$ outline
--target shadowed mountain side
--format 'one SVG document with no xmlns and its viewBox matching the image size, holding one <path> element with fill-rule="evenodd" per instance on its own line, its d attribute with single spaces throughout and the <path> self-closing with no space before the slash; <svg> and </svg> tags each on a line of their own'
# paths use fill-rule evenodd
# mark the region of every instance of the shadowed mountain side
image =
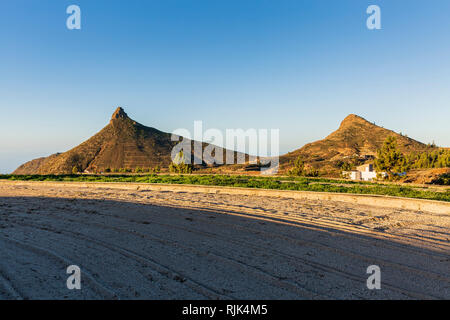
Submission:
<svg viewBox="0 0 450 320">
<path fill-rule="evenodd" d="M 140 168 L 168 167 L 172 161 L 171 154 L 173 148 L 180 141 L 171 141 L 171 134 L 160 131 L 154 128 L 144 126 L 129 118 L 120 106 L 114 113 L 108 125 L 89 139 L 78 146 L 66 152 L 30 161 L 19 167 L 13 174 L 70 174 L 75 166 L 79 172 L 103 172 L 107 170 L 115 170 L 123 168 L 135 169 Z M 194 153 L 194 141 L 191 141 L 191 161 L 195 158 L 201 158 L 199 154 Z M 202 151 L 207 144 L 202 143 Z M 227 150 L 223 149 L 224 159 Z M 234 152 L 235 160 L 239 153 Z M 247 161 L 248 156 L 244 155 Z"/>
</svg>

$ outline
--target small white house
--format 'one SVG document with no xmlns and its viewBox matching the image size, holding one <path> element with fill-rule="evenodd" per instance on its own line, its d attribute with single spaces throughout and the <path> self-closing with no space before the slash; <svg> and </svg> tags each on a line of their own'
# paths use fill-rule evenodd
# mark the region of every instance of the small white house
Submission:
<svg viewBox="0 0 450 320">
<path fill-rule="evenodd" d="M 365 165 L 358 166 L 355 170 L 351 171 L 343 172 L 343 175 L 353 180 L 372 181 L 370 180 L 376 179 L 377 175 L 377 173 L 374 169 L 373 164 L 363 164 Z M 383 176 L 386 174 L 384 172 L 380 174 Z"/>
</svg>

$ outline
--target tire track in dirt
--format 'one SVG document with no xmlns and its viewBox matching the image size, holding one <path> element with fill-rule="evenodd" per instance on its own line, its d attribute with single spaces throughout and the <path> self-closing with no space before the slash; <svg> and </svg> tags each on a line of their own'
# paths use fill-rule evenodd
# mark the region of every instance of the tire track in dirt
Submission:
<svg viewBox="0 0 450 320">
<path fill-rule="evenodd" d="M 59 264 L 63 270 L 72 264 L 69 260 L 50 250 L 34 245 L 29 244 L 29 243 L 17 240 L 9 236 L 9 237 L 0 236 L 4 240 L 11 243 L 15 246 L 20 248 L 34 253 L 40 255 L 44 255 L 55 262 Z M 96 280 L 94 278 L 88 270 L 83 269 L 83 279 L 91 286 L 89 287 L 103 298 L 111 300 L 117 299 L 117 295 L 113 290 L 108 288 L 103 284 L 100 283 Z"/>
<path fill-rule="evenodd" d="M 198 204 L 180 206 L 179 204 L 173 205 L 169 203 L 164 203 L 162 205 L 174 208 L 182 207 L 200 210 L 213 210 L 217 212 L 221 212 L 228 214 L 252 217 L 266 217 L 273 221 L 278 221 L 281 223 L 291 223 L 298 222 L 303 224 L 313 230 L 319 230 L 318 227 L 335 229 L 339 227 L 341 231 L 346 231 L 355 234 L 369 235 L 376 238 L 394 240 L 403 240 L 407 239 L 424 241 L 424 237 L 422 235 L 420 238 L 411 236 L 404 235 L 398 236 L 391 233 L 388 237 L 384 232 L 362 225 L 355 225 L 356 221 L 350 223 L 342 222 L 327 218 L 325 216 L 304 218 L 300 217 L 297 212 L 291 212 L 288 214 L 289 218 L 287 221 L 285 214 L 278 214 L 276 211 L 260 209 L 255 211 L 242 212 L 241 205 L 236 206 L 235 211 L 229 209 L 230 204 L 218 204 L 217 207 L 211 207 L 205 208 L 205 206 L 200 207 L 199 209 Z M 143 201 L 138 200 L 135 202 L 142 204 L 147 204 Z M 448 245 L 448 242 L 438 241 L 438 243 Z M 433 214 L 434 215 L 427 214 L 430 216 L 443 216 L 445 215 Z M 416 225 L 416 223 L 411 223 L 408 225 Z M 429 243 L 432 244 L 436 242 L 436 240 Z M 252 209 L 250 206 L 246 208 Z M 185 200 L 181 202 L 187 202 Z M 420 213 L 426 215 L 426 213 Z"/>
<path fill-rule="evenodd" d="M 92 243 L 96 243 L 115 252 L 120 252 L 124 255 L 135 260 L 155 264 L 159 267 L 165 268 L 165 270 L 158 270 L 161 274 L 166 274 L 172 279 L 178 277 L 189 281 L 183 283 L 210 299 L 216 299 L 220 298 L 231 299 L 237 299 L 230 295 L 225 295 L 218 290 L 198 282 L 186 276 L 181 272 L 177 271 L 172 268 L 163 265 L 146 256 L 120 246 L 94 238 L 78 232 L 74 232 L 69 230 L 53 229 L 45 225 L 40 228 L 31 224 L 19 223 L 19 225 L 26 226 L 56 233 L 72 234 L 77 239 L 83 239 Z M 266 271 L 235 260 L 229 257 L 226 257 L 218 253 L 213 253 L 209 252 L 209 255 L 214 257 L 222 263 L 230 264 L 239 269 L 248 273 L 249 269 L 254 269 L 251 273 L 256 277 L 282 289 L 288 290 L 304 298 L 312 299 L 313 298 L 329 298 L 299 287 L 299 283 L 294 285 L 286 281 L 281 281 L 275 276 Z M 163 240 L 136 232 L 129 232 L 128 230 L 115 227 L 110 227 L 97 223 L 89 223 L 88 225 L 99 228 L 112 230 L 137 236 L 168 246 L 176 247 L 191 251 L 191 252 L 202 255 L 204 252 L 198 250 L 193 247 L 177 243 L 173 241 Z M 205 294 L 205 290 L 198 290 L 199 286 L 214 293 L 214 295 L 209 294 Z M 190 284 L 189 280 L 198 286 L 195 288 Z"/>
<path fill-rule="evenodd" d="M 14 287 L 13 283 L 10 279 L 10 276 L 5 273 L 4 268 L 1 264 L 0 266 L 0 300 L 2 299 L 15 300 L 23 300 L 24 296 L 18 289 Z"/>
<path fill-rule="evenodd" d="M 340 270 L 323 264 L 318 264 L 309 260 L 306 260 L 297 256 L 289 255 L 264 247 L 264 248 L 252 245 L 252 248 L 262 251 L 268 251 L 272 253 L 297 262 L 300 260 L 305 264 L 312 266 L 318 269 L 326 267 L 322 271 L 331 270 L 326 268 L 332 268 L 331 272 L 344 274 L 350 277 L 347 279 L 352 279 L 361 283 L 361 277 Z M 442 281 L 449 282 L 449 279 L 440 274 L 438 274 L 422 270 L 377 258 L 380 261 L 389 266 L 398 268 L 404 271 L 417 273 L 417 274 Z M 422 293 L 409 290 L 388 284 L 384 287 L 388 287 L 398 292 L 414 298 L 438 298 L 431 295 L 426 295 Z M 337 251 L 341 254 L 349 256 L 353 258 L 357 258 L 366 262 L 374 261 L 373 258 L 350 252 L 333 247 L 334 248 L 327 248 L 326 246 L 319 243 L 321 245 L 321 249 L 326 249 L 329 251 Z M 163 224 L 158 222 L 152 221 L 152 223 L 167 227 L 168 228 L 178 228 L 176 229 L 192 233 L 194 230 L 181 227 L 170 224 Z M 195 232 L 212 238 L 220 236 L 214 234 L 204 231 L 195 230 Z M 237 245 L 243 244 L 230 238 L 221 237 L 222 240 L 234 243 Z M 315 245 L 317 243 L 315 242 L 301 240 L 302 245 L 303 244 Z M 113 217 L 125 220 L 132 222 L 117 215 L 112 215 Z M 288 237 L 283 237 L 284 239 L 288 239 L 292 241 L 297 242 L 296 240 Z M 233 227 L 232 225 L 228 225 L 228 227 Z M 276 234 L 270 234 L 271 236 Z"/>
<path fill-rule="evenodd" d="M 375 258 L 365 255 L 359 254 L 348 249 L 349 248 L 343 249 L 335 247 L 329 247 L 329 244 L 325 244 L 318 241 L 309 241 L 296 239 L 288 236 L 276 233 L 270 233 L 266 231 L 256 230 L 236 224 L 222 223 L 214 221 L 215 224 L 224 226 L 230 229 L 242 229 L 257 234 L 263 233 L 271 237 L 276 237 L 298 245 L 307 245 L 332 252 L 339 252 L 339 254 L 348 256 L 354 259 L 358 259 L 367 262 L 373 261 Z M 442 281 L 450 282 L 450 278 L 446 278 L 444 274 L 436 273 L 412 267 L 376 257 L 377 260 L 383 263 L 383 264 L 398 268 L 404 271 L 411 272 L 424 276 Z M 153 224 L 157 224 L 169 228 L 177 228 L 180 230 L 188 232 L 195 232 L 199 234 L 219 237 L 219 235 L 201 230 L 184 228 L 173 224 L 165 224 L 160 222 L 152 221 Z M 443 258 L 450 258 L 446 255 L 439 255 L 439 257 L 433 257 L 424 254 L 418 250 L 410 250 L 406 247 L 390 246 L 384 246 L 397 250 L 401 250 L 408 254 L 420 254 L 428 259 L 430 258 L 434 258 L 440 261 Z M 121 219 L 131 223 L 137 223 L 137 221 L 124 218 L 118 215 L 111 215 L 96 213 L 95 214 L 106 217 L 113 217 L 117 219 Z M 338 236 L 350 238 L 353 236 L 345 234 L 330 232 L 334 236 Z M 206 223 L 210 223 L 210 221 L 204 218 L 197 216 L 196 219 L 201 220 Z M 357 240 L 363 241 L 372 245 L 372 241 L 362 238 Z M 230 238 L 223 237 L 220 239 L 232 242 L 237 243 Z M 184 216 L 176 211 L 173 213 Z M 266 220 L 271 222 L 271 219 Z M 386 243 L 380 243 L 383 245 Z M 317 230 L 313 228 L 312 230 Z"/>
<path fill-rule="evenodd" d="M 156 271 L 168 279 L 172 280 L 177 279 L 184 279 L 181 283 L 205 297 L 211 299 L 233 299 L 233 297 L 225 295 L 216 290 L 189 278 L 184 276 L 181 272 L 176 271 L 172 268 L 164 265 L 148 257 L 146 257 L 137 253 L 114 244 L 108 243 L 104 241 L 87 236 L 81 233 L 68 230 L 54 229 L 47 226 L 40 226 L 42 227 L 27 223 L 20 223 L 14 222 L 18 225 L 54 233 L 59 234 L 63 233 L 67 235 L 72 235 L 71 239 L 80 239 L 85 240 L 91 243 L 95 243 L 103 248 L 115 253 L 118 253 L 130 259 L 143 263 L 147 266 L 151 266 Z M 98 228 L 101 225 L 97 225 Z M 83 269 L 83 274 L 85 273 Z"/>
<path fill-rule="evenodd" d="M 256 249 L 262 252 L 269 252 L 291 261 L 297 264 L 300 262 L 313 268 L 324 272 L 331 273 L 356 282 L 359 284 L 365 280 L 365 279 L 357 275 L 352 274 L 333 267 L 315 262 L 296 256 L 291 255 L 270 249 L 248 244 L 245 244 L 254 249 Z M 440 298 L 431 295 L 413 291 L 395 286 L 384 281 L 383 286 L 390 289 L 395 292 L 402 294 L 411 298 L 428 299 L 435 299 Z M 189 229 L 177 226 L 164 224 L 161 223 L 151 222 L 159 225 L 180 230 L 187 232 L 200 234 L 212 238 L 221 238 L 221 240 L 227 241 L 238 245 L 242 245 L 242 243 L 229 238 L 225 238 L 208 232 Z M 152 238 L 147 235 L 136 232 L 129 232 L 128 230 L 115 227 L 107 227 L 95 222 L 94 227 L 112 229 L 121 232 L 127 233 L 160 242 L 165 245 L 169 244 L 177 246 L 181 245 L 177 243 L 172 243 L 166 240 L 162 242 L 160 239 Z M 226 259 L 222 262 L 231 261 L 238 264 L 240 263 L 227 257 L 224 257 L 219 254 L 215 253 L 218 258 Z M 202 253 L 192 247 L 189 247 L 184 245 L 183 248 L 199 253 Z M 244 263 L 244 268 L 252 267 Z M 403 268 L 403 266 L 397 265 L 397 267 Z M 269 274 L 271 277 L 275 278 L 277 277 Z M 56 215 L 52 218 L 58 218 Z M 112 216 L 116 218 L 120 218 L 116 216 Z M 317 293 L 315 297 L 319 297 Z M 259 269 L 259 271 L 266 272 Z M 90 225 L 94 225 L 91 222 Z M 309 296 L 311 299 L 313 296 Z"/>
<path fill-rule="evenodd" d="M 171 208 L 170 215 L 160 212 L 156 215 L 149 215 L 145 217 L 147 223 L 152 216 L 151 224 L 157 225 L 160 232 L 165 232 L 169 234 L 182 232 L 188 234 L 195 234 L 194 239 L 209 238 L 214 245 L 214 252 L 209 254 L 218 263 L 226 265 L 233 269 L 248 273 L 276 287 L 281 287 L 288 280 L 276 281 L 276 276 L 259 265 L 253 265 L 222 254 L 216 244 L 224 243 L 238 247 L 245 246 L 244 250 L 241 254 L 246 254 L 243 261 L 250 261 L 250 254 L 266 252 L 283 260 L 301 266 L 307 266 L 355 283 L 361 284 L 361 280 L 365 282 L 364 276 L 336 268 L 328 263 L 318 263 L 315 258 L 308 258 L 280 250 L 276 247 L 261 245 L 259 238 L 265 237 L 274 238 L 299 246 L 308 246 L 337 255 L 364 262 L 372 261 L 374 258 L 391 268 L 425 278 L 448 283 L 449 279 L 445 273 L 435 272 L 436 269 L 425 270 L 420 267 L 404 264 L 408 261 L 398 262 L 371 256 L 366 249 L 356 252 L 340 246 L 343 240 L 338 244 L 322 242 L 318 239 L 307 240 L 290 236 L 289 233 L 284 233 L 275 228 L 264 227 L 260 229 L 255 228 L 249 223 L 244 220 L 250 218 L 286 226 L 286 231 L 288 226 L 324 233 L 327 238 L 335 237 L 352 240 L 359 243 L 364 242 L 367 246 L 376 244 L 382 249 L 396 250 L 412 257 L 418 255 L 425 258 L 437 261 L 442 261 L 450 257 L 444 253 L 431 251 L 427 254 L 423 250 L 400 243 L 394 242 L 390 244 L 378 241 L 384 239 L 391 241 L 399 237 L 398 235 L 384 235 L 379 232 L 373 232 L 370 228 L 353 226 L 321 217 L 306 218 L 297 216 L 291 213 L 288 219 L 285 214 L 270 210 L 257 210 L 251 211 L 248 207 L 244 213 L 237 208 L 230 210 L 230 205 L 218 208 L 210 208 L 204 203 L 193 205 L 177 205 L 165 203 L 164 207 Z M 108 220 L 96 222 L 89 221 L 93 214 L 88 214 L 81 210 L 77 216 L 70 216 L 70 212 L 65 208 L 58 208 L 64 213 L 60 216 L 44 208 L 49 221 L 59 219 L 69 225 L 74 222 L 79 223 L 81 227 L 90 225 L 95 230 L 110 230 L 126 235 L 144 238 L 150 241 L 157 242 L 158 238 L 136 231 L 133 225 L 140 225 L 143 221 L 136 221 L 138 216 L 144 218 L 144 214 L 137 214 L 138 208 L 130 212 L 132 219 L 124 215 L 118 215 L 112 214 L 115 210 L 110 210 L 111 214 L 95 212 L 95 214 L 107 219 L 113 218 L 131 225 L 128 229 L 115 227 L 113 222 L 110 227 Z M 190 224 L 183 220 L 179 221 L 175 219 L 170 224 L 161 222 L 161 217 L 165 216 L 189 217 L 180 208 L 192 209 L 198 211 L 202 211 L 208 214 L 231 215 L 242 218 L 234 224 L 227 222 L 230 220 L 217 219 L 213 221 L 199 212 L 194 217 L 195 223 Z M 136 261 L 134 254 L 141 255 L 145 260 L 149 257 L 135 250 L 131 250 L 105 240 L 101 245 L 111 251 Z M 413 298 L 440 298 L 423 291 L 417 292 L 390 284 L 383 281 L 383 287 Z M 165 239 L 161 244 L 168 247 L 187 250 L 199 254 L 206 254 L 194 247 L 174 237 L 175 240 Z M 35 220 L 38 226 L 32 225 L 28 227 L 55 233 L 61 233 L 60 229 L 48 228 L 41 213 Z M 128 201 L 129 204 L 150 205 L 139 200 Z M 247 236 L 243 236 L 244 232 L 251 233 L 253 237 L 247 237 L 253 241 L 246 243 Z M 100 241 L 97 237 L 83 239 L 87 242 Z M 82 235 L 73 234 L 70 239 L 79 239 Z M 361 237 L 358 233 L 372 237 L 374 240 Z M 35 216 L 28 216 L 21 213 L 22 218 L 30 218 Z M 106 206 L 99 211 L 105 212 Z M 128 213 L 125 205 L 123 211 Z M 356 233 L 356 235 L 348 234 L 348 232 Z M 157 205 L 153 211 L 158 211 Z M 210 229 L 208 225 L 215 227 Z M 220 230 L 225 228 L 226 232 Z M 94 201 L 98 199 L 89 199 Z"/>
</svg>

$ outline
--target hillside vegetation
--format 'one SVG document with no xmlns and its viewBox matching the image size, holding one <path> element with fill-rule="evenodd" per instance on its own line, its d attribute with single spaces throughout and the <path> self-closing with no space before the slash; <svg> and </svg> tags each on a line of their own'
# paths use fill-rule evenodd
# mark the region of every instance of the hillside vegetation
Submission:
<svg viewBox="0 0 450 320">
<path fill-rule="evenodd" d="M 244 155 L 247 163 L 230 165 L 212 165 L 204 162 L 200 165 L 173 164 L 171 156 L 173 148 L 179 141 L 171 141 L 171 134 L 160 131 L 154 128 L 144 126 L 129 118 L 122 108 L 118 108 L 114 113 L 108 125 L 99 132 L 83 143 L 69 151 L 30 161 L 20 166 L 13 174 L 31 175 L 66 174 L 85 173 L 89 174 L 130 173 L 188 173 L 192 172 L 224 174 L 259 174 L 261 169 L 259 165 L 248 164 L 249 155 Z M 434 144 L 428 145 L 376 125 L 352 113 L 344 119 L 337 130 L 322 140 L 310 143 L 301 148 L 280 157 L 279 175 L 287 175 L 315 177 L 322 176 L 338 178 L 342 172 L 352 170 L 363 163 L 381 161 L 375 159 L 380 157 L 379 151 L 388 137 L 395 140 L 395 151 L 392 155 L 400 159 L 395 168 L 388 165 L 383 171 L 401 172 L 416 169 L 445 168 L 450 166 L 450 149 L 437 148 Z M 183 159 L 201 159 L 203 154 L 195 154 L 196 150 L 192 147 L 190 154 L 183 154 Z M 427 179 L 431 182 L 446 183 L 448 179 L 435 176 Z M 201 143 L 202 151 L 206 149 L 207 143 Z M 385 160 L 389 162 L 389 151 Z M 239 153 L 234 152 L 235 160 Z M 196 141 L 190 141 L 191 147 Z M 223 149 L 224 157 L 227 150 Z"/>
<path fill-rule="evenodd" d="M 289 190 L 362 194 L 382 195 L 435 200 L 446 201 L 450 201 L 450 188 L 437 190 L 433 188 L 413 187 L 401 185 L 387 184 L 377 184 L 373 183 L 319 178 L 291 177 L 263 177 L 223 175 L 158 175 L 154 174 L 152 175 L 0 175 L 0 180 L 43 181 L 69 181 L 92 182 L 126 182 L 149 183 L 184 184 L 237 187 Z"/>
<path fill-rule="evenodd" d="M 168 168 L 172 161 L 171 154 L 173 147 L 179 142 L 171 140 L 172 135 L 140 124 L 128 117 L 124 110 L 119 107 L 114 113 L 108 125 L 89 139 L 78 146 L 66 152 L 53 155 L 49 157 L 33 160 L 24 164 L 12 173 L 15 174 L 68 174 L 85 172 L 89 173 L 112 172 L 136 172 L 140 170 L 155 170 L 159 168 Z M 193 147 L 194 141 L 191 141 L 191 154 L 184 155 L 192 161 L 200 156 L 193 153 L 196 151 Z M 204 149 L 206 144 L 201 144 Z M 226 148 L 222 152 L 226 154 Z M 235 158 L 239 154 L 235 152 Z"/>
<path fill-rule="evenodd" d="M 296 159 L 300 157 L 305 164 L 305 169 L 310 171 L 319 170 L 320 175 L 339 177 L 342 170 L 349 170 L 367 161 L 373 160 L 376 156 L 378 151 L 382 146 L 385 140 L 389 137 L 395 137 L 400 152 L 407 154 L 413 153 L 430 152 L 438 148 L 424 144 L 406 136 L 381 127 L 374 124 L 357 115 L 351 114 L 344 119 L 338 129 L 322 140 L 310 143 L 299 149 L 280 157 L 281 171 L 286 173 L 294 167 Z"/>
</svg>

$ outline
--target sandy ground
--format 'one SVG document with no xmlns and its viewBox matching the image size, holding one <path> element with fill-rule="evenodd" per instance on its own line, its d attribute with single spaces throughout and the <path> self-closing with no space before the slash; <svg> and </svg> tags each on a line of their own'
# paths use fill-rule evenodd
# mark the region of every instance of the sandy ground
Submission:
<svg viewBox="0 0 450 320">
<path fill-rule="evenodd" d="M 286 299 L 450 299 L 450 214 L 435 214 L 357 205 L 339 202 L 285 199 L 264 197 L 214 194 L 111 189 L 106 186 L 91 188 L 72 186 L 63 187 L 56 183 L 27 185 L 19 183 L 13 186 L 0 183 L 0 299 Z M 68 290 L 66 286 L 66 267 L 77 264 L 81 269 L 82 290 Z M 381 290 L 368 290 L 366 269 L 370 264 L 381 267 Z"/>
</svg>

